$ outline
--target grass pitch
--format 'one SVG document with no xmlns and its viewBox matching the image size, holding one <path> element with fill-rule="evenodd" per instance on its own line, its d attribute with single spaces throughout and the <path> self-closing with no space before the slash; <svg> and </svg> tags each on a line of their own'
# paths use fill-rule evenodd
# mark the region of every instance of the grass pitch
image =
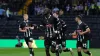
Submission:
<svg viewBox="0 0 100 56">
<path fill-rule="evenodd" d="M 0 56 L 29 56 L 29 50 L 26 48 L 0 48 Z M 46 56 L 45 53 L 45 49 L 34 49 L 35 53 L 35 56 Z M 100 49 L 90 49 L 91 53 L 92 51 L 93 56 L 100 56 Z M 70 53 L 68 52 L 62 52 L 60 56 L 70 56 Z M 77 50 L 75 49 L 73 49 L 74 53 L 74 56 L 79 56 L 77 54 Z M 89 56 L 87 55 L 83 53 L 82 52 L 83 56 Z M 56 55 L 51 53 L 51 56 L 55 56 Z"/>
</svg>

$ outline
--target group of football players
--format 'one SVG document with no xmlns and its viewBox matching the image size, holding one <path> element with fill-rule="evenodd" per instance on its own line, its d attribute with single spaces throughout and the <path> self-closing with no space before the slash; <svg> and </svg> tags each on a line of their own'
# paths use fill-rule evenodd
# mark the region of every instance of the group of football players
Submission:
<svg viewBox="0 0 100 56">
<path fill-rule="evenodd" d="M 46 56 L 51 56 L 49 52 L 49 48 L 51 51 L 51 52 L 56 54 L 56 56 L 60 56 L 59 55 L 62 51 L 65 52 L 70 52 L 71 54 L 71 56 L 75 56 L 73 54 L 73 52 L 71 48 L 66 48 L 66 36 L 67 38 L 66 33 L 66 29 L 67 31 L 66 27 L 67 27 L 65 22 L 61 19 L 58 17 L 61 15 L 61 11 L 58 9 L 54 9 L 51 11 L 50 9 L 46 8 L 45 8 L 42 16 L 44 17 L 41 19 L 41 25 L 40 25 L 36 28 L 41 29 L 45 31 L 44 41 Z M 75 19 L 75 20 L 78 24 L 78 25 L 77 29 L 74 31 L 75 32 L 69 35 L 77 35 L 77 44 L 78 56 L 82 56 L 81 51 L 82 48 L 84 52 L 84 53 L 89 54 L 87 55 L 92 56 L 91 52 L 87 50 L 87 40 L 89 39 L 86 39 L 90 36 L 88 36 L 90 32 L 90 30 L 88 26 L 83 22 L 80 20 L 82 19 L 81 16 L 77 16 Z M 32 41 L 33 39 L 31 37 L 32 32 L 30 31 L 34 29 L 34 25 L 31 23 L 32 22 L 28 20 L 28 15 L 26 14 L 24 14 L 23 19 L 24 17 L 24 21 L 20 23 L 22 24 L 19 25 L 19 31 L 24 33 L 24 37 L 27 45 L 28 45 L 30 54 L 30 56 L 34 56 L 34 53 L 32 45 Z"/>
</svg>

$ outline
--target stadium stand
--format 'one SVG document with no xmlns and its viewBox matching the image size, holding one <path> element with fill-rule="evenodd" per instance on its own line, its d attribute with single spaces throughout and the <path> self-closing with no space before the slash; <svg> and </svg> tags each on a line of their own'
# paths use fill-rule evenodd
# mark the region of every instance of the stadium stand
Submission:
<svg viewBox="0 0 100 56">
<path fill-rule="evenodd" d="M 24 3 L 27 1 L 25 0 L 0 0 L 1 6 L 1 8 L 7 9 L 5 8 L 10 8 L 11 13 L 12 12 L 16 12 L 20 10 L 24 5 Z"/>
</svg>

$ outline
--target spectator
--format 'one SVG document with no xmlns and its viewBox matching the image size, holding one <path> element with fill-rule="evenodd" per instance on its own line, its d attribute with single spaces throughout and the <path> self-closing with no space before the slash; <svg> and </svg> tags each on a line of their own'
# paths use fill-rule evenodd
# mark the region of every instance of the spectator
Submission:
<svg viewBox="0 0 100 56">
<path fill-rule="evenodd" d="M 72 7 L 73 13 L 71 13 L 77 15 L 78 13 L 78 6 L 76 5 Z"/>
<path fill-rule="evenodd" d="M 70 10 L 71 8 L 69 4 L 66 6 L 66 11 L 68 15 L 70 12 Z"/>
<path fill-rule="evenodd" d="M 6 13 L 7 18 L 9 18 L 10 17 L 10 13 L 9 8 L 7 8 Z"/>
<path fill-rule="evenodd" d="M 40 4 L 40 9 L 39 14 L 42 14 L 44 10 L 45 7 L 41 5 Z"/>
<path fill-rule="evenodd" d="M 84 14 L 87 15 L 88 15 L 88 8 L 87 3 L 85 3 L 84 10 Z"/>
<path fill-rule="evenodd" d="M 35 12 L 35 15 L 38 13 L 39 7 L 37 4 L 34 8 Z"/>
<path fill-rule="evenodd" d="M 41 4 L 40 6 L 37 6 L 33 9 L 35 9 L 35 15 L 39 15 L 42 14 L 45 7 L 44 8 Z"/>
<path fill-rule="evenodd" d="M 1 8 L 0 9 L 0 18 L 2 19 L 4 15 L 5 10 Z"/>
<path fill-rule="evenodd" d="M 2 2 L 0 0 L 0 8 L 2 6 Z"/>
<path fill-rule="evenodd" d="M 2 8 L 6 9 L 7 7 L 7 2 L 6 4 L 4 0 L 2 3 Z"/>
<path fill-rule="evenodd" d="M 96 13 L 96 6 L 93 2 L 90 7 L 90 11 L 89 9 L 90 15 L 95 15 Z"/>
<path fill-rule="evenodd" d="M 51 5 L 54 7 L 58 6 L 59 2 L 59 0 L 52 0 Z"/>
<path fill-rule="evenodd" d="M 98 13 L 100 16 L 100 2 L 97 3 L 98 9 Z"/>
<path fill-rule="evenodd" d="M 7 2 L 6 4 L 4 0 L 2 4 L 3 5 L 7 5 Z"/>
<path fill-rule="evenodd" d="M 78 7 L 78 11 L 80 15 L 81 14 L 83 13 L 83 5 L 81 3 Z"/>
</svg>

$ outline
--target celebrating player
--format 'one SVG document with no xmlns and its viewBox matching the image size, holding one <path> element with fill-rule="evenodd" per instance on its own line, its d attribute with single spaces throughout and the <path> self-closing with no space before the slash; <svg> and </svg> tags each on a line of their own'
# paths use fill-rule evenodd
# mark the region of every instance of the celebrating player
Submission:
<svg viewBox="0 0 100 56">
<path fill-rule="evenodd" d="M 73 56 L 73 51 L 70 47 L 69 49 L 67 48 L 66 47 L 66 36 L 67 38 L 66 33 L 66 27 L 67 29 L 66 23 L 62 20 L 60 18 L 61 27 L 60 31 L 61 39 L 62 50 L 65 52 L 70 52 L 71 54 L 71 56 Z"/>
<path fill-rule="evenodd" d="M 77 48 L 78 56 L 82 56 L 81 52 L 82 48 L 84 50 L 82 51 L 90 56 L 92 56 L 91 52 L 87 49 L 87 40 L 89 39 L 90 29 L 88 26 L 88 25 L 81 21 L 82 17 L 81 16 L 77 16 L 75 19 L 76 22 L 78 23 L 77 30 L 76 29 L 74 33 L 71 34 L 73 35 L 77 35 Z"/>
<path fill-rule="evenodd" d="M 50 46 L 52 46 L 53 35 L 54 29 L 54 23 L 53 16 L 49 13 L 51 13 L 50 10 L 51 9 L 46 8 L 45 10 L 44 8 L 43 19 L 41 20 L 42 24 L 41 23 L 40 27 L 44 27 L 45 29 L 44 28 L 45 32 L 44 42 L 45 48 L 46 56 L 50 56 L 49 50 L 50 48 Z M 53 49 L 52 48 L 52 50 L 53 50 Z"/>
<path fill-rule="evenodd" d="M 57 33 L 57 36 L 56 36 L 56 49 L 58 49 L 57 46 L 59 46 L 60 43 L 62 45 L 62 49 L 64 52 L 71 52 L 71 55 L 73 56 L 73 52 L 71 48 L 70 49 L 66 48 L 66 38 L 65 38 L 66 36 L 65 35 L 66 33 L 65 32 L 66 32 L 66 25 L 65 22 L 63 20 L 59 19 L 59 13 L 60 13 L 59 9 L 55 9 L 53 10 L 53 15 L 57 20 L 56 20 L 57 25 L 56 25 L 56 29 L 55 29 Z M 56 50 L 57 51 L 57 50 Z M 58 54 L 57 55 L 58 55 Z"/>
<path fill-rule="evenodd" d="M 26 14 L 24 14 L 23 19 L 24 17 L 24 21 L 20 23 L 22 24 L 19 25 L 19 31 L 24 33 L 24 38 L 26 42 L 26 43 L 28 46 L 30 54 L 30 56 L 34 56 L 34 52 L 32 47 L 32 43 L 33 39 L 31 37 L 32 31 L 30 31 L 34 29 L 34 28 L 32 24 L 28 19 L 28 15 Z"/>
<path fill-rule="evenodd" d="M 51 52 L 54 53 L 55 53 L 56 41 L 55 43 L 56 39 L 56 35 L 55 37 L 56 33 L 57 25 L 57 18 L 51 15 L 50 13 L 51 13 L 49 9 L 47 7 L 44 11 L 42 23 L 41 27 L 43 25 L 45 28 L 45 35 L 44 42 L 45 46 L 46 56 L 50 56 L 49 50 L 51 45 Z"/>
</svg>

